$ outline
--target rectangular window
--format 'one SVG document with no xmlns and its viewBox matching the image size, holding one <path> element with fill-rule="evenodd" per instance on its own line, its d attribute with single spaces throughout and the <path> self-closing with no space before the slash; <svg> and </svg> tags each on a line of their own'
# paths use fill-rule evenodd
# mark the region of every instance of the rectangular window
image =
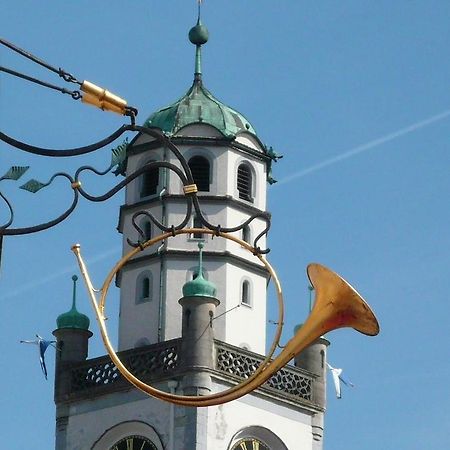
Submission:
<svg viewBox="0 0 450 450">
<path fill-rule="evenodd" d="M 159 170 L 155 168 L 150 170 L 142 175 L 141 197 L 146 197 L 152 195 L 156 195 L 159 182 Z"/>
<path fill-rule="evenodd" d="M 196 216 L 194 216 L 193 221 L 193 228 L 203 228 L 203 225 L 200 219 Z M 191 237 L 194 239 L 204 239 L 204 234 L 202 233 L 193 233 Z"/>
</svg>

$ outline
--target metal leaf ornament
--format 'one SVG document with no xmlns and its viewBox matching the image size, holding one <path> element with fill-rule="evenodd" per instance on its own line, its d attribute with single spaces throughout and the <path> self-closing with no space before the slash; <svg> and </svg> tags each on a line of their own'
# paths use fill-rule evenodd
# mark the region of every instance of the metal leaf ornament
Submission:
<svg viewBox="0 0 450 450">
<path fill-rule="evenodd" d="M 0 179 L 1 180 L 6 180 L 4 179 L 13 180 L 17 180 L 22 177 L 25 172 L 29 169 L 29 166 L 12 166 Z"/>
<path fill-rule="evenodd" d="M 110 168 L 117 166 L 116 170 L 112 172 L 116 175 L 123 173 L 124 169 L 123 165 L 126 158 L 127 149 L 129 144 L 128 142 L 128 138 L 126 138 L 123 143 L 112 149 L 111 161 Z"/>
<path fill-rule="evenodd" d="M 32 179 L 21 186 L 20 185 L 20 189 L 22 189 L 28 191 L 32 193 L 36 193 L 37 192 L 48 185 L 50 183 L 44 183 L 37 181 L 39 180 Z"/>
</svg>

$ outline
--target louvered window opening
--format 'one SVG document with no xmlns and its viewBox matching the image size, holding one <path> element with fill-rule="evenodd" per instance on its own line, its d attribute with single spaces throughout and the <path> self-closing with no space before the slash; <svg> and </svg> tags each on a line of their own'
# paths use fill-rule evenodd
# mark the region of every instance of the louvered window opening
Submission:
<svg viewBox="0 0 450 450">
<path fill-rule="evenodd" d="M 243 164 L 238 167 L 237 178 L 237 187 L 240 199 L 243 199 L 248 201 L 252 201 L 252 176 L 250 168 Z"/>
<path fill-rule="evenodd" d="M 188 164 L 191 170 L 194 181 L 197 185 L 198 191 L 208 192 L 210 189 L 210 166 L 209 161 L 205 158 L 201 156 L 194 156 L 189 160 Z"/>
<path fill-rule="evenodd" d="M 151 169 L 150 171 L 143 174 L 142 184 L 141 191 L 141 197 L 146 197 L 152 195 L 156 195 L 159 182 L 159 169 Z"/>
</svg>

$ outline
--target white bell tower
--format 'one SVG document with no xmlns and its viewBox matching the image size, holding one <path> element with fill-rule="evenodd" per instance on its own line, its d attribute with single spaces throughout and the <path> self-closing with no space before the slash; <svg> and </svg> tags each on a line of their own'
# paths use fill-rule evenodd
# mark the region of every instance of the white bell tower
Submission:
<svg viewBox="0 0 450 450">
<path fill-rule="evenodd" d="M 266 298 L 267 272 L 255 257 L 234 242 L 199 233 L 194 235 L 177 236 L 146 250 L 124 267 L 118 280 L 121 293 L 119 348 L 123 350 L 163 341 L 181 336 L 181 319 L 177 302 L 181 286 L 193 276 L 196 265 L 195 252 L 199 240 L 204 242 L 208 268 L 204 276 L 215 280 L 221 301 L 215 326 L 217 339 L 261 353 L 265 352 Z M 203 85 L 200 60 L 201 43 L 206 42 L 206 28 L 199 23 L 190 33 L 191 41 L 197 45 L 196 70 L 193 84 L 186 94 L 175 103 L 151 115 L 144 126 L 160 128 L 178 148 L 190 167 L 196 184 L 202 213 L 209 223 L 225 228 L 240 226 L 253 215 L 266 212 L 267 165 L 271 160 L 248 120 L 236 111 L 226 106 L 214 97 Z M 147 211 L 165 226 L 178 225 L 186 215 L 186 202 L 181 181 L 175 173 L 164 168 L 147 172 L 127 187 L 125 204 L 120 211 L 119 231 L 123 234 L 123 254 L 131 250 L 128 240 L 135 241 L 142 239 L 131 221 L 137 211 Z M 131 174 L 148 162 L 165 161 L 180 166 L 178 159 L 168 148 L 163 148 L 154 140 L 143 134 L 137 136 L 129 146 L 126 173 Z M 258 217 L 235 235 L 251 243 L 266 228 L 266 221 Z M 136 223 L 148 237 L 162 233 L 147 216 L 141 214 Z M 187 226 L 203 226 L 194 213 Z M 263 249 L 266 245 L 264 236 L 257 244 Z M 250 322 L 252 327 L 242 326 Z"/>
</svg>

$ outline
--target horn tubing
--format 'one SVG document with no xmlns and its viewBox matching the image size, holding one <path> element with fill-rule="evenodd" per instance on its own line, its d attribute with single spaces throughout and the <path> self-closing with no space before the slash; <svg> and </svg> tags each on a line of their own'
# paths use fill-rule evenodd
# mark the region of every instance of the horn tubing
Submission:
<svg viewBox="0 0 450 450">
<path fill-rule="evenodd" d="M 361 332 L 372 335 L 378 334 L 379 329 L 378 323 L 373 313 L 357 291 L 343 279 L 327 268 L 318 264 L 309 264 L 308 269 L 308 275 L 316 291 L 316 299 L 312 312 L 305 323 L 275 359 L 269 362 L 272 352 L 266 358 L 251 377 L 234 387 L 219 393 L 203 396 L 184 396 L 172 394 L 154 388 L 142 382 L 127 370 L 118 357 L 109 340 L 103 314 L 106 295 L 110 284 L 115 274 L 130 258 L 147 247 L 161 240 L 171 237 L 173 233 L 165 233 L 146 242 L 142 247 L 133 250 L 119 261 L 108 276 L 101 290 L 101 298 L 98 305 L 95 299 L 92 287 L 84 264 L 80 255 L 79 246 L 73 247 L 90 292 L 91 298 L 97 317 L 105 346 L 112 360 L 125 378 L 136 387 L 149 395 L 175 404 L 187 406 L 211 406 L 221 404 L 241 397 L 249 393 L 263 384 L 274 374 L 305 348 L 326 332 L 340 327 L 352 327 Z M 261 255 L 256 255 L 265 265 L 275 281 L 279 299 L 282 303 L 282 294 L 278 279 L 272 267 Z M 210 230 L 190 228 L 176 231 L 174 235 L 198 232 L 204 232 L 210 234 L 218 234 Z M 218 233 L 222 237 L 235 241 L 251 252 L 253 248 L 239 239 L 224 233 Z"/>
<path fill-rule="evenodd" d="M 270 373 L 262 382 L 254 382 L 264 370 L 269 363 L 278 345 L 282 330 L 284 319 L 284 305 L 281 285 L 274 270 L 264 257 L 256 253 L 254 248 L 243 240 L 229 234 L 201 228 L 188 228 L 177 230 L 173 233 L 164 233 L 146 242 L 140 247 L 133 249 L 118 262 L 108 275 L 100 291 L 101 297 L 99 303 L 97 303 L 85 264 L 82 258 L 79 245 L 74 245 L 72 249 L 78 261 L 81 273 L 84 278 L 98 322 L 103 342 L 108 353 L 114 363 L 125 378 L 136 387 L 149 395 L 175 404 L 187 406 L 209 406 L 221 404 L 240 397 L 250 392 L 270 378 Z M 117 355 L 109 339 L 104 317 L 105 299 L 112 279 L 128 260 L 144 249 L 162 240 L 181 234 L 189 234 L 198 232 L 215 235 L 234 241 L 255 255 L 264 265 L 270 274 L 276 288 L 279 308 L 277 328 L 273 342 L 267 356 L 253 374 L 245 381 L 227 390 L 218 393 L 200 397 L 196 396 L 182 396 L 161 391 L 144 383 L 127 370 Z"/>
</svg>

